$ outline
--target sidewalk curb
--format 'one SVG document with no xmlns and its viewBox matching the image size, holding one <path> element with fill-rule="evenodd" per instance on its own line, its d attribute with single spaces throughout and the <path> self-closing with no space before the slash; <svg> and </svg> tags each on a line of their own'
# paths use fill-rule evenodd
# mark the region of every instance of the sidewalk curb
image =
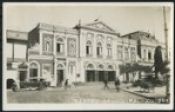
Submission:
<svg viewBox="0 0 175 112">
<path fill-rule="evenodd" d="M 158 97 L 154 96 L 149 96 L 145 95 L 135 92 L 130 91 L 125 89 L 122 89 L 123 91 L 137 95 L 148 99 L 153 99 L 165 97 L 167 96 L 162 96 Z"/>
</svg>

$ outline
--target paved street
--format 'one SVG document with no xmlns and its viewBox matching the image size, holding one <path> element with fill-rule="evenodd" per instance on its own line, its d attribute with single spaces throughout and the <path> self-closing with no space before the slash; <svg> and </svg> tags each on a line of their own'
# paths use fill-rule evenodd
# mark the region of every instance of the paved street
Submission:
<svg viewBox="0 0 175 112">
<path fill-rule="evenodd" d="M 153 103 L 151 101 L 139 96 L 126 92 L 123 91 L 117 92 L 114 87 L 113 83 L 109 84 L 110 88 L 108 90 L 103 88 L 103 83 L 91 83 L 87 84 L 80 86 L 73 87 L 66 90 L 63 88 L 48 88 L 47 90 L 39 91 L 25 91 L 15 92 L 9 91 L 7 92 L 8 102 L 11 103 Z"/>
</svg>

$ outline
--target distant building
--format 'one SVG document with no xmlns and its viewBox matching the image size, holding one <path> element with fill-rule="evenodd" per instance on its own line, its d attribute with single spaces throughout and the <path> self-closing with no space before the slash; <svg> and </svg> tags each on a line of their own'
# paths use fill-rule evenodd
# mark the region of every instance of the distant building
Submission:
<svg viewBox="0 0 175 112">
<path fill-rule="evenodd" d="M 102 21 L 95 21 L 88 24 L 79 24 L 72 28 L 67 28 L 59 26 L 42 23 L 40 23 L 33 29 L 29 33 L 18 32 L 7 30 L 7 50 L 8 48 L 7 58 L 8 62 L 7 65 L 20 62 L 19 63 L 16 70 L 18 71 L 16 80 L 21 81 L 34 81 L 39 80 L 42 78 L 47 80 L 51 82 L 51 86 L 57 86 L 67 79 L 69 79 L 70 83 L 75 82 L 89 82 L 102 81 L 107 78 L 110 81 L 114 81 L 115 77 L 119 77 L 122 81 L 128 80 L 126 75 L 120 74 L 120 70 L 119 65 L 127 63 L 140 63 L 152 65 L 153 63 L 154 49 L 159 43 L 154 36 L 150 36 L 150 33 L 140 32 L 140 31 L 121 36 L 118 32 L 116 32 Z M 23 67 L 23 72 L 19 70 Z M 133 79 L 134 76 L 128 79 Z"/>
<path fill-rule="evenodd" d="M 137 63 L 139 63 L 141 65 L 149 66 L 153 66 L 154 64 L 154 55 L 155 49 L 157 46 L 161 46 L 162 48 L 162 56 L 164 61 L 165 59 L 165 44 L 160 43 L 155 37 L 156 36 L 151 34 L 151 33 L 141 31 L 138 31 L 134 32 L 124 35 L 121 36 L 122 39 L 126 39 L 133 40 L 136 42 L 137 56 Z M 135 79 L 133 78 L 141 78 L 143 73 L 144 76 L 144 73 L 140 71 L 140 72 L 129 73 L 123 74 L 124 80 L 127 81 L 131 81 Z M 123 51 L 125 51 L 124 48 Z M 127 62 L 125 61 L 124 61 L 125 63 Z M 132 56 L 131 59 L 133 58 Z"/>
<path fill-rule="evenodd" d="M 7 71 L 6 77 L 8 85 L 6 86 L 10 87 L 14 81 L 22 81 L 26 79 L 27 77 L 27 49 L 28 37 L 28 33 L 26 32 L 15 31 L 11 30 L 7 30 L 6 37 L 7 35 L 7 43 L 5 47 L 6 49 L 5 53 L 7 60 Z"/>
<path fill-rule="evenodd" d="M 137 32 L 133 32 L 122 36 L 122 38 L 127 38 L 136 40 L 137 44 L 137 54 L 139 58 L 138 62 L 145 65 L 152 65 L 154 62 L 154 53 L 156 46 L 161 46 L 162 48 L 162 55 L 164 60 L 165 58 L 165 44 L 160 43 L 155 37 L 155 35 L 151 35 L 150 33 L 141 31 L 135 31 Z"/>
</svg>

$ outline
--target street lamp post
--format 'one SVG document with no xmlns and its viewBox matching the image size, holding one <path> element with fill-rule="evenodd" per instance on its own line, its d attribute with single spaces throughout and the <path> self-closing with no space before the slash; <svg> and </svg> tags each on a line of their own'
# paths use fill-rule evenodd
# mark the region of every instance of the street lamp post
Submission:
<svg viewBox="0 0 175 112">
<path fill-rule="evenodd" d="M 164 28 L 165 40 L 166 52 L 165 57 L 168 62 L 169 60 L 169 54 L 168 41 L 168 30 L 166 18 L 166 8 L 164 5 L 163 9 L 163 13 L 164 23 Z M 168 101 L 167 103 L 169 103 L 170 96 L 169 89 L 170 75 L 169 73 L 166 73 L 166 97 Z"/>
</svg>

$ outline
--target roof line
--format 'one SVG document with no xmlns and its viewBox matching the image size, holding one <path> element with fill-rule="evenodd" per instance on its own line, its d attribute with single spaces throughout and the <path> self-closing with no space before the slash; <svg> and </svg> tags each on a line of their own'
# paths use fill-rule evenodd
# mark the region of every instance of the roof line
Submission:
<svg viewBox="0 0 175 112">
<path fill-rule="evenodd" d="M 27 33 L 28 35 L 28 32 L 16 30 L 11 29 L 7 29 L 7 33 L 9 31 L 22 33 Z"/>
<path fill-rule="evenodd" d="M 101 21 L 95 21 L 91 23 L 87 23 L 80 26 L 88 26 L 93 24 L 102 23 L 103 24 L 108 28 L 114 32 L 116 32 L 113 28 L 109 27 L 105 22 Z"/>
</svg>

